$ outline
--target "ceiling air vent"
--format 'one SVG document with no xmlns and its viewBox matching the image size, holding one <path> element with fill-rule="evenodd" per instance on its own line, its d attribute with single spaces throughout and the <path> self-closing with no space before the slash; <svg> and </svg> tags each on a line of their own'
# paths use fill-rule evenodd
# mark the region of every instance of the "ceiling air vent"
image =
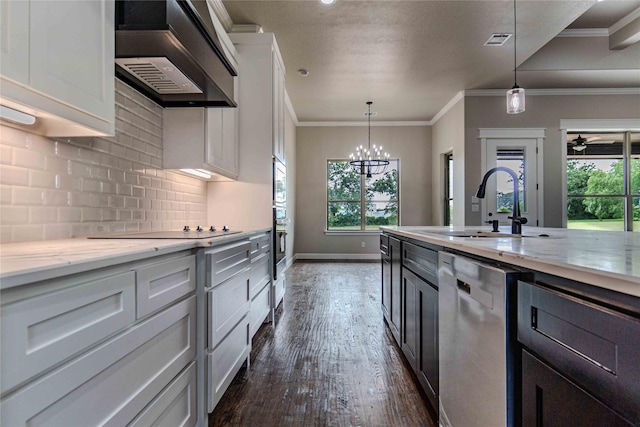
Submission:
<svg viewBox="0 0 640 427">
<path fill-rule="evenodd" d="M 483 44 L 486 46 L 502 46 L 512 35 L 513 34 L 505 33 L 495 33 L 491 35 L 491 37 Z"/>
<path fill-rule="evenodd" d="M 115 63 L 159 94 L 176 94 L 203 93 L 200 88 L 165 57 L 147 57 L 143 58 L 116 58 Z"/>
</svg>

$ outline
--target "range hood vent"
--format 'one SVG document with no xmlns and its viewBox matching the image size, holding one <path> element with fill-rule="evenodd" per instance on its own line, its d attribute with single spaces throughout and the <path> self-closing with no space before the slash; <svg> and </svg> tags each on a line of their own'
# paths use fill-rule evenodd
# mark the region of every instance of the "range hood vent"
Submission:
<svg viewBox="0 0 640 427">
<path fill-rule="evenodd" d="M 234 77 L 237 73 L 232 64 L 226 57 L 217 36 L 205 0 L 116 0 L 116 75 L 163 107 L 237 107 L 234 98 Z"/>
<path fill-rule="evenodd" d="M 160 57 L 156 58 L 120 58 L 115 60 L 116 64 L 123 68 L 159 94 L 169 94 L 202 93 L 201 89 L 165 57 Z"/>
</svg>

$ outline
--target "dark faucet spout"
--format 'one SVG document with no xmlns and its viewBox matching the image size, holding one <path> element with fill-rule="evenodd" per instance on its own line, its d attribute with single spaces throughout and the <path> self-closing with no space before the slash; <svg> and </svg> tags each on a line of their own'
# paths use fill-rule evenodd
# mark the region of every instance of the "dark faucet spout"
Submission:
<svg viewBox="0 0 640 427">
<path fill-rule="evenodd" d="M 485 197 L 487 181 L 492 174 L 500 171 L 508 173 L 512 177 L 513 183 L 513 212 L 511 217 L 509 217 L 512 221 L 512 234 L 521 234 L 522 224 L 527 224 L 527 219 L 521 216 L 519 200 L 518 177 L 514 171 L 505 167 L 495 167 L 486 172 L 476 194 L 476 197 L 481 198 Z"/>
</svg>

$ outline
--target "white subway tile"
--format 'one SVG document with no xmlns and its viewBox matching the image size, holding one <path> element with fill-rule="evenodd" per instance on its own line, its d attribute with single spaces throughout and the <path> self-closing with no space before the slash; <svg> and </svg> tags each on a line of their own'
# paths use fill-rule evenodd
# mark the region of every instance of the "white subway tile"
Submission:
<svg viewBox="0 0 640 427">
<path fill-rule="evenodd" d="M 112 145 L 111 143 L 110 151 L 113 156 L 115 156 L 119 158 L 124 158 L 126 155 L 126 149 L 125 147 L 115 143 L 113 143 Z"/>
<path fill-rule="evenodd" d="M 69 200 L 70 201 L 69 206 L 82 207 L 91 207 L 91 194 L 87 193 L 79 192 L 69 192 L 70 197 Z"/>
<path fill-rule="evenodd" d="M 138 209 L 138 199 L 133 197 L 125 197 L 125 208 Z"/>
<path fill-rule="evenodd" d="M 49 171 L 53 173 L 62 175 L 66 175 L 70 174 L 71 168 L 71 161 L 65 158 L 52 156 L 45 156 L 45 170 Z"/>
<path fill-rule="evenodd" d="M 107 181 L 102 183 L 102 192 L 106 194 L 116 194 L 116 187 L 117 185 Z"/>
<path fill-rule="evenodd" d="M 55 155 L 55 142 L 47 137 L 35 134 L 29 134 L 27 140 L 27 144 L 30 151 L 38 152 L 42 155 Z"/>
<path fill-rule="evenodd" d="M 109 196 L 109 207 L 114 208 L 120 208 L 124 207 L 124 197 L 122 196 Z"/>
<path fill-rule="evenodd" d="M 123 223 L 118 222 L 110 224 L 110 232 L 113 233 L 121 233 L 125 232 L 125 228 Z"/>
<path fill-rule="evenodd" d="M 44 224 L 44 240 L 63 239 L 71 237 L 70 230 L 70 224 Z"/>
<path fill-rule="evenodd" d="M 131 210 L 121 209 L 122 210 L 118 210 L 118 220 L 121 221 L 131 221 L 132 219 L 132 212 Z"/>
<path fill-rule="evenodd" d="M 132 219 L 138 221 L 145 219 L 144 216 L 144 211 L 137 210 L 133 210 L 132 213 Z"/>
<path fill-rule="evenodd" d="M 61 223 L 69 223 L 80 222 L 82 217 L 82 212 L 80 208 L 74 207 L 65 207 L 58 209 L 58 221 Z"/>
<path fill-rule="evenodd" d="M 110 206 L 109 205 L 109 197 L 108 195 L 96 194 L 92 194 L 91 197 L 92 202 L 91 203 L 93 207 L 101 208 Z"/>
<path fill-rule="evenodd" d="M 39 188 L 56 188 L 56 174 L 51 172 L 46 171 L 34 170 L 29 170 L 29 186 Z"/>
<path fill-rule="evenodd" d="M 44 236 L 44 226 L 41 224 L 36 224 L 32 225 L 19 225 L 12 227 L 12 242 L 20 242 L 35 241 L 42 240 Z"/>
<path fill-rule="evenodd" d="M 83 179 L 82 182 L 83 183 L 82 187 L 84 192 L 102 192 L 102 181 L 90 179 Z"/>
<path fill-rule="evenodd" d="M 161 189 L 157 190 L 156 198 L 159 200 L 166 200 L 166 191 L 164 190 L 159 190 Z"/>
<path fill-rule="evenodd" d="M 0 244 L 4 244 L 13 242 L 12 238 L 12 234 L 13 226 L 7 225 L 1 225 L 0 228 Z"/>
<path fill-rule="evenodd" d="M 94 225 L 94 233 L 95 235 L 102 234 L 107 234 L 111 232 L 109 224 L 105 224 L 97 223 L 95 224 Z"/>
<path fill-rule="evenodd" d="M 71 237 L 80 237 L 89 236 L 94 234 L 94 225 L 89 223 L 86 223 L 82 224 L 71 224 Z"/>
<path fill-rule="evenodd" d="M 12 206 L 4 205 L 0 207 L 0 220 L 2 225 L 25 224 L 27 220 L 29 213 L 29 208 L 25 206 Z"/>
<path fill-rule="evenodd" d="M 125 231 L 128 232 L 135 232 L 139 231 L 139 227 L 137 222 L 127 222 L 129 223 L 125 223 Z"/>
<path fill-rule="evenodd" d="M 67 206 L 68 202 L 68 192 L 66 191 L 47 190 L 45 193 L 45 204 L 48 206 Z M 58 220 L 62 223 L 63 221 Z"/>
<path fill-rule="evenodd" d="M 124 159 L 119 159 L 118 162 L 118 168 L 126 172 L 131 172 L 132 170 L 132 163 L 130 160 Z"/>
<path fill-rule="evenodd" d="M 28 169 L 6 166 L 3 165 L 0 175 L 0 184 L 24 186 L 28 186 L 29 180 L 29 176 Z"/>
<path fill-rule="evenodd" d="M 23 131 L 5 126 L 0 125 L 0 143 L 17 147 L 28 148 L 28 136 L 29 134 Z"/>
<path fill-rule="evenodd" d="M 0 204 L 4 205 L 8 205 L 12 204 L 12 191 L 13 187 L 12 186 L 0 185 Z"/>
<path fill-rule="evenodd" d="M 82 208 L 82 217 L 81 221 L 84 222 L 94 222 L 101 221 L 102 219 L 102 214 L 101 209 L 97 208 Z"/>
<path fill-rule="evenodd" d="M 4 145 L 0 145 L 0 163 L 5 164 L 11 164 L 13 156 L 12 151 L 12 147 Z"/>
<path fill-rule="evenodd" d="M 142 209 L 148 210 L 151 209 L 151 199 L 144 198 L 139 200 L 139 208 Z"/>
<path fill-rule="evenodd" d="M 15 148 L 13 150 L 13 159 L 12 164 L 19 167 L 23 167 L 27 168 L 43 170 L 44 168 L 44 156 L 40 153 L 30 150 Z"/>
<path fill-rule="evenodd" d="M 54 207 L 30 206 L 29 209 L 28 223 L 33 224 L 39 224 L 56 223 L 58 220 L 57 216 L 58 212 L 58 209 Z M 27 223 L 26 218 L 24 218 L 22 223 Z"/>
<path fill-rule="evenodd" d="M 128 196 L 132 195 L 132 186 L 128 184 L 117 183 L 116 188 L 116 193 L 119 195 L 124 195 Z"/>
<path fill-rule="evenodd" d="M 146 197 L 145 196 L 145 191 L 144 187 L 139 186 L 135 186 L 133 187 L 133 191 L 132 193 L 133 197 L 142 198 Z"/>
<path fill-rule="evenodd" d="M 136 173 L 132 173 L 126 172 L 125 175 L 124 180 L 125 178 L 125 183 L 133 185 L 138 185 L 139 181 L 139 175 Z"/>
<path fill-rule="evenodd" d="M 13 187 L 13 205 L 40 206 L 44 205 L 45 199 L 45 194 L 44 190 L 40 189 L 34 189 L 22 187 Z"/>
<path fill-rule="evenodd" d="M 115 209 L 104 209 L 103 207 L 102 212 L 102 221 L 117 221 L 118 215 L 117 217 L 117 212 L 119 212 Z"/>
</svg>

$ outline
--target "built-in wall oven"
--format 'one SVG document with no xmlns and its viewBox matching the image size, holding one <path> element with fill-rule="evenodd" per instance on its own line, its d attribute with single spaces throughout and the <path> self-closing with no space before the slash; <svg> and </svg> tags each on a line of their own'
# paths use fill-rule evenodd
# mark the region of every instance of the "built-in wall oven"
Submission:
<svg viewBox="0 0 640 427">
<path fill-rule="evenodd" d="M 274 260 L 274 279 L 278 279 L 280 275 L 284 270 L 286 266 L 286 227 L 289 222 L 287 217 L 286 202 L 286 167 L 279 159 L 273 158 L 273 236 L 274 242 L 273 246 Z"/>
</svg>

